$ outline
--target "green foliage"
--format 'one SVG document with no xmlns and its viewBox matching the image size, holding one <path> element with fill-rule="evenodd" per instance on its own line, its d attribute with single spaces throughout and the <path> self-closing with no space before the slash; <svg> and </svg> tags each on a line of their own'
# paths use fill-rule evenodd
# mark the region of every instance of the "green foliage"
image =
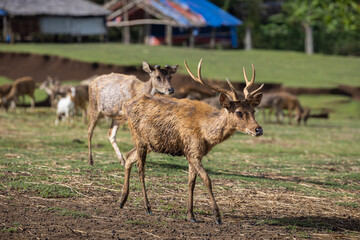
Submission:
<svg viewBox="0 0 360 240">
<path fill-rule="evenodd" d="M 301 30 L 301 27 L 307 24 L 313 26 L 314 32 L 315 52 L 330 54 L 340 54 L 344 55 L 355 54 L 359 55 L 360 49 L 360 7 L 355 1 L 351 0 L 324 1 L 316 0 L 298 0 L 294 1 L 288 1 L 283 4 L 283 12 L 279 14 L 271 16 L 269 24 L 260 26 L 261 35 L 260 39 L 256 42 L 256 46 L 260 47 L 280 49 L 300 50 L 304 49 L 304 34 Z"/>
</svg>

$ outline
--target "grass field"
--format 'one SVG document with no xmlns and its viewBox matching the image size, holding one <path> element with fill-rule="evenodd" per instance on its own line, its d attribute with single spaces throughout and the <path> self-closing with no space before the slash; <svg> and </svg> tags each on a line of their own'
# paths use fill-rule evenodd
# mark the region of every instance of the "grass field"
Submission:
<svg viewBox="0 0 360 240">
<path fill-rule="evenodd" d="M 28 52 L 33 53 L 56 55 L 91 62 L 102 62 L 123 65 L 140 65 L 143 60 L 153 64 L 169 65 L 178 64 L 183 67 L 184 58 L 192 65 L 196 66 L 200 58 L 204 58 L 203 69 L 203 76 L 214 79 L 225 80 L 226 77 L 233 81 L 243 81 L 242 66 L 249 68 L 253 62 L 257 71 L 257 81 L 267 83 L 282 83 L 287 86 L 308 87 L 334 87 L 340 84 L 355 86 L 360 86 L 360 58 L 320 55 L 309 56 L 298 52 L 258 50 L 251 51 L 235 50 L 227 50 L 221 51 L 215 50 L 193 49 L 178 47 L 169 48 L 161 46 L 157 47 L 152 47 L 141 45 L 135 45 L 125 46 L 121 44 L 113 43 L 107 43 L 105 44 L 17 44 L 13 45 L 5 44 L 0 44 L 0 51 Z M 187 74 L 185 68 L 181 67 L 180 72 Z"/>
<path fill-rule="evenodd" d="M 258 138 L 238 133 L 225 142 L 215 147 L 203 160 L 203 164 L 213 182 L 213 189 L 225 223 L 220 226 L 214 225 L 207 192 L 199 178 L 195 191 L 195 213 L 200 223 L 194 224 L 186 223 L 187 177 L 187 164 L 184 158 L 151 153 L 147 156 L 146 179 L 148 192 L 153 211 L 152 217 L 145 214 L 140 184 L 135 166 L 132 173 L 129 199 L 124 209 L 119 209 L 118 202 L 122 188 L 124 173 L 107 138 L 108 122 L 102 119 L 95 130 L 93 144 L 95 167 L 87 165 L 87 127 L 78 116 L 73 125 L 54 126 L 54 110 L 39 107 L 34 111 L 19 108 L 14 112 L 0 112 L 0 239 L 38 238 L 65 239 L 108 239 L 112 238 L 129 239 L 343 239 L 360 239 L 360 229 L 360 103 L 345 97 L 323 96 L 300 96 L 300 102 L 316 110 L 332 109 L 328 120 L 310 119 L 307 126 L 283 125 L 262 122 L 261 114 L 256 117 L 264 129 L 264 135 Z M 172 64 L 185 58 L 196 63 L 200 57 L 205 57 L 203 74 L 216 78 L 236 70 L 238 74 L 230 78 L 242 80 L 240 66 L 254 63 L 258 67 L 257 81 L 277 76 L 278 80 L 290 86 L 332 86 L 339 83 L 359 86 L 360 59 L 328 56 L 306 56 L 299 53 L 263 51 L 224 51 L 186 50 L 178 48 L 131 46 L 131 51 L 120 44 L 86 44 L 82 45 L 62 44 L 51 45 L 29 44 L 0 45 L 0 51 L 30 51 L 45 54 L 55 54 L 90 61 L 102 61 L 120 64 L 124 63 L 137 64 L 145 53 L 151 61 L 163 64 L 170 58 Z M 133 146 L 129 129 L 118 131 L 118 144 L 122 152 L 129 151 Z M 43 92 L 36 92 L 39 99 Z M 94 49 L 86 54 L 86 48 Z M 9 80 L 1 77 L 2 83 Z M 301 84 L 297 84 L 295 76 Z"/>
</svg>

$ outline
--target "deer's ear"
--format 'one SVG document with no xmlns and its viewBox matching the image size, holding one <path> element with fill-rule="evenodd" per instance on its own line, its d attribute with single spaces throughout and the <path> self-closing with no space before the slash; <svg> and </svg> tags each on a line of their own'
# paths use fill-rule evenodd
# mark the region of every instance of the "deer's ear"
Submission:
<svg viewBox="0 0 360 240">
<path fill-rule="evenodd" d="M 153 70 L 151 66 L 145 61 L 143 61 L 143 70 L 148 73 L 151 73 Z"/>
<path fill-rule="evenodd" d="M 219 98 L 220 106 L 222 106 L 224 108 L 229 108 L 231 104 L 231 102 L 227 95 L 223 93 L 220 93 Z"/>
<path fill-rule="evenodd" d="M 253 107 L 257 107 L 261 102 L 261 100 L 263 95 L 262 93 L 259 93 L 255 94 L 251 100 L 250 105 Z"/>
<path fill-rule="evenodd" d="M 177 70 L 179 65 L 173 65 L 168 67 L 168 71 L 171 75 L 172 74 L 176 73 Z"/>
</svg>

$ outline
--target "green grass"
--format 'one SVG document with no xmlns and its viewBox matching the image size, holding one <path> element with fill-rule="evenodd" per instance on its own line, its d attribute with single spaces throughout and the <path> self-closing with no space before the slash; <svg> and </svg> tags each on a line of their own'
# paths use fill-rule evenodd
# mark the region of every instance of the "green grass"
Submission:
<svg viewBox="0 0 360 240">
<path fill-rule="evenodd" d="M 141 45 L 134 45 L 126 46 L 121 44 L 115 43 L 67 44 L 0 44 L 0 51 L 24 52 L 55 55 L 66 57 L 88 62 L 100 62 L 123 65 L 140 65 L 144 59 L 152 64 L 179 64 L 181 67 L 179 71 L 185 74 L 187 74 L 183 64 L 184 58 L 188 61 L 190 68 L 195 69 L 200 58 L 204 58 L 203 67 L 203 76 L 212 79 L 225 80 L 226 77 L 233 81 L 243 81 L 242 66 L 245 66 L 249 74 L 251 74 L 251 64 L 254 63 L 257 73 L 257 81 L 263 83 L 282 83 L 287 86 L 310 87 L 335 87 L 339 84 L 358 86 L 360 85 L 360 58 L 322 55 L 317 54 L 309 56 L 302 53 L 286 51 L 255 50 L 251 51 L 235 50 L 228 50 L 224 51 L 203 49 L 192 49 L 181 47 L 174 47 L 170 48 L 162 46 L 153 47 Z"/>
<path fill-rule="evenodd" d="M 215 147 L 204 160 L 204 165 L 211 177 L 239 181 L 239 186 L 247 187 L 283 188 L 310 196 L 331 197 L 347 196 L 358 197 L 355 193 L 360 191 L 359 178 L 360 164 L 358 148 L 360 141 L 360 122 L 352 119 L 309 120 L 308 126 L 262 124 L 264 129 L 264 136 L 257 139 L 238 133 L 225 142 Z M 1 125 L 0 130 L 0 167 L 1 189 L 12 191 L 30 192 L 46 198 L 76 197 L 81 195 L 81 186 L 71 186 L 73 179 L 81 179 L 84 184 L 91 182 L 100 189 L 121 189 L 123 181 L 123 168 L 118 164 L 112 148 L 107 139 L 107 123 L 101 121 L 94 134 L 94 149 L 95 167 L 89 167 L 87 163 L 87 127 L 78 120 L 72 126 L 62 125 L 53 127 L 53 110 L 43 108 L 24 114 L 24 110 L 20 109 L 11 113 L 0 112 Z M 147 160 L 147 176 L 157 179 L 173 179 L 166 187 L 178 186 L 187 187 L 187 163 L 183 157 L 173 157 L 161 154 L 149 153 Z M 119 130 L 118 144 L 124 153 L 132 148 L 130 130 Z M 148 188 L 158 190 L 164 183 L 148 181 Z M 137 191 L 141 189 L 138 180 L 130 186 Z M 139 198 L 140 208 L 142 203 Z"/>
</svg>

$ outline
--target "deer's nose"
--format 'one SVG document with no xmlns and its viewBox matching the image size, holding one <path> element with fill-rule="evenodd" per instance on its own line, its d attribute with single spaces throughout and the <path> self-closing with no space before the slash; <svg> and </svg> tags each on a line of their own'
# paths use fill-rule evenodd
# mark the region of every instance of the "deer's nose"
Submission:
<svg viewBox="0 0 360 240">
<path fill-rule="evenodd" d="M 255 129 L 256 136 L 260 136 L 263 135 L 263 129 L 260 127 Z"/>
<path fill-rule="evenodd" d="M 175 91 L 173 87 L 172 87 L 168 89 L 168 94 L 173 94 Z"/>
</svg>

